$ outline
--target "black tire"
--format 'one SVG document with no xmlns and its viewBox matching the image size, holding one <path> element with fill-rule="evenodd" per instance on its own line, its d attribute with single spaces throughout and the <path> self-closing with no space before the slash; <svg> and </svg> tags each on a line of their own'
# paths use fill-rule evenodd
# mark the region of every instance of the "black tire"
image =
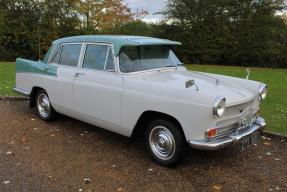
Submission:
<svg viewBox="0 0 287 192">
<path fill-rule="evenodd" d="M 147 148 L 149 152 L 155 161 L 159 164 L 168 167 L 176 165 L 181 161 L 185 154 L 186 144 L 184 136 L 180 130 L 177 124 L 172 121 L 165 119 L 156 119 L 151 122 L 148 126 L 146 130 L 145 139 Z"/>
<path fill-rule="evenodd" d="M 37 92 L 35 99 L 36 99 L 35 104 L 36 102 L 37 115 L 38 113 L 39 118 L 45 121 L 52 121 L 56 116 L 56 112 L 52 106 L 49 99 L 48 95 L 46 91 L 42 89 Z M 46 107 L 50 109 L 48 110 L 46 110 L 46 114 L 44 115 L 43 111 L 41 111 L 41 106 L 40 102 L 44 96 L 45 100 L 45 102 L 48 106 Z"/>
</svg>

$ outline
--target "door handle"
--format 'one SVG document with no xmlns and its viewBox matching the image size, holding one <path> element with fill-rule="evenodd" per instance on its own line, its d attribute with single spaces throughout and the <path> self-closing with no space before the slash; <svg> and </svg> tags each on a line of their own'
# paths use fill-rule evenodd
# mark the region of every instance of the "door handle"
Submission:
<svg viewBox="0 0 287 192">
<path fill-rule="evenodd" d="M 75 77 L 77 77 L 81 75 L 85 75 L 85 73 L 77 72 L 75 73 Z"/>
</svg>

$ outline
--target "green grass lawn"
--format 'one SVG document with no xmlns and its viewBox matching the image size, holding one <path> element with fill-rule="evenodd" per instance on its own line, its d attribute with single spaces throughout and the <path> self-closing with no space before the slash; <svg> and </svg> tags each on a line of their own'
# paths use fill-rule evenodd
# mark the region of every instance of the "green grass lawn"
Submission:
<svg viewBox="0 0 287 192">
<path fill-rule="evenodd" d="M 15 83 L 15 63 L 13 62 L 0 62 L 0 96 L 10 96 L 17 95 L 17 94 L 13 92 L 12 88 L 14 87 Z"/>
<path fill-rule="evenodd" d="M 280 69 L 258 68 L 250 68 L 251 72 L 250 79 L 260 81 L 268 84 L 269 89 L 267 99 L 263 102 L 262 107 L 261 113 L 266 119 L 268 125 L 267 130 L 287 135 L 287 69 Z M 6 96 L 17 95 L 11 90 L 15 84 L 15 63 L 0 62 L 0 96 Z M 205 65 L 187 65 L 188 69 L 199 71 L 214 73 L 232 76 L 238 77 L 245 78 L 246 74 L 246 68 L 238 67 L 223 66 Z"/>
</svg>

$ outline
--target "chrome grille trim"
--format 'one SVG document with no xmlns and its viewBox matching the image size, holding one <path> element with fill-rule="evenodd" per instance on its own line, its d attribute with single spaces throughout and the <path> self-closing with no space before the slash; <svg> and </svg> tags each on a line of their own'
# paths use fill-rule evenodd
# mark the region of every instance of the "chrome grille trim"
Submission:
<svg viewBox="0 0 287 192">
<path fill-rule="evenodd" d="M 235 123 L 234 123 L 230 125 L 222 127 L 216 127 L 217 131 L 217 135 L 215 137 L 211 138 L 211 139 L 223 137 L 230 134 L 235 133 L 239 127 L 239 123 L 237 122 Z"/>
<path fill-rule="evenodd" d="M 253 100 L 250 100 L 250 101 L 236 105 L 230 106 L 226 108 L 225 113 L 223 117 L 225 118 L 223 119 L 227 119 L 231 117 L 237 116 L 243 114 L 252 106 L 253 102 Z"/>
</svg>

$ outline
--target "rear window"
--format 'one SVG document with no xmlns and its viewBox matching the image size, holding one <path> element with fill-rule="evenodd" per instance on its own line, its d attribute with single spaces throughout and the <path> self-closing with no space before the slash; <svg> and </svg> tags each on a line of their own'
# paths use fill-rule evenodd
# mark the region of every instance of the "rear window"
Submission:
<svg viewBox="0 0 287 192">
<path fill-rule="evenodd" d="M 83 61 L 83 65 L 82 67 L 86 69 L 102 70 L 109 71 L 114 71 L 114 57 L 111 48 L 112 47 L 108 45 L 94 44 L 88 44 L 86 48 L 85 56 Z"/>
<path fill-rule="evenodd" d="M 105 65 L 109 47 L 106 45 L 98 45 L 90 44 L 92 45 L 87 45 L 86 50 L 85 56 L 83 64 L 83 68 L 89 69 L 104 70 Z"/>
</svg>

